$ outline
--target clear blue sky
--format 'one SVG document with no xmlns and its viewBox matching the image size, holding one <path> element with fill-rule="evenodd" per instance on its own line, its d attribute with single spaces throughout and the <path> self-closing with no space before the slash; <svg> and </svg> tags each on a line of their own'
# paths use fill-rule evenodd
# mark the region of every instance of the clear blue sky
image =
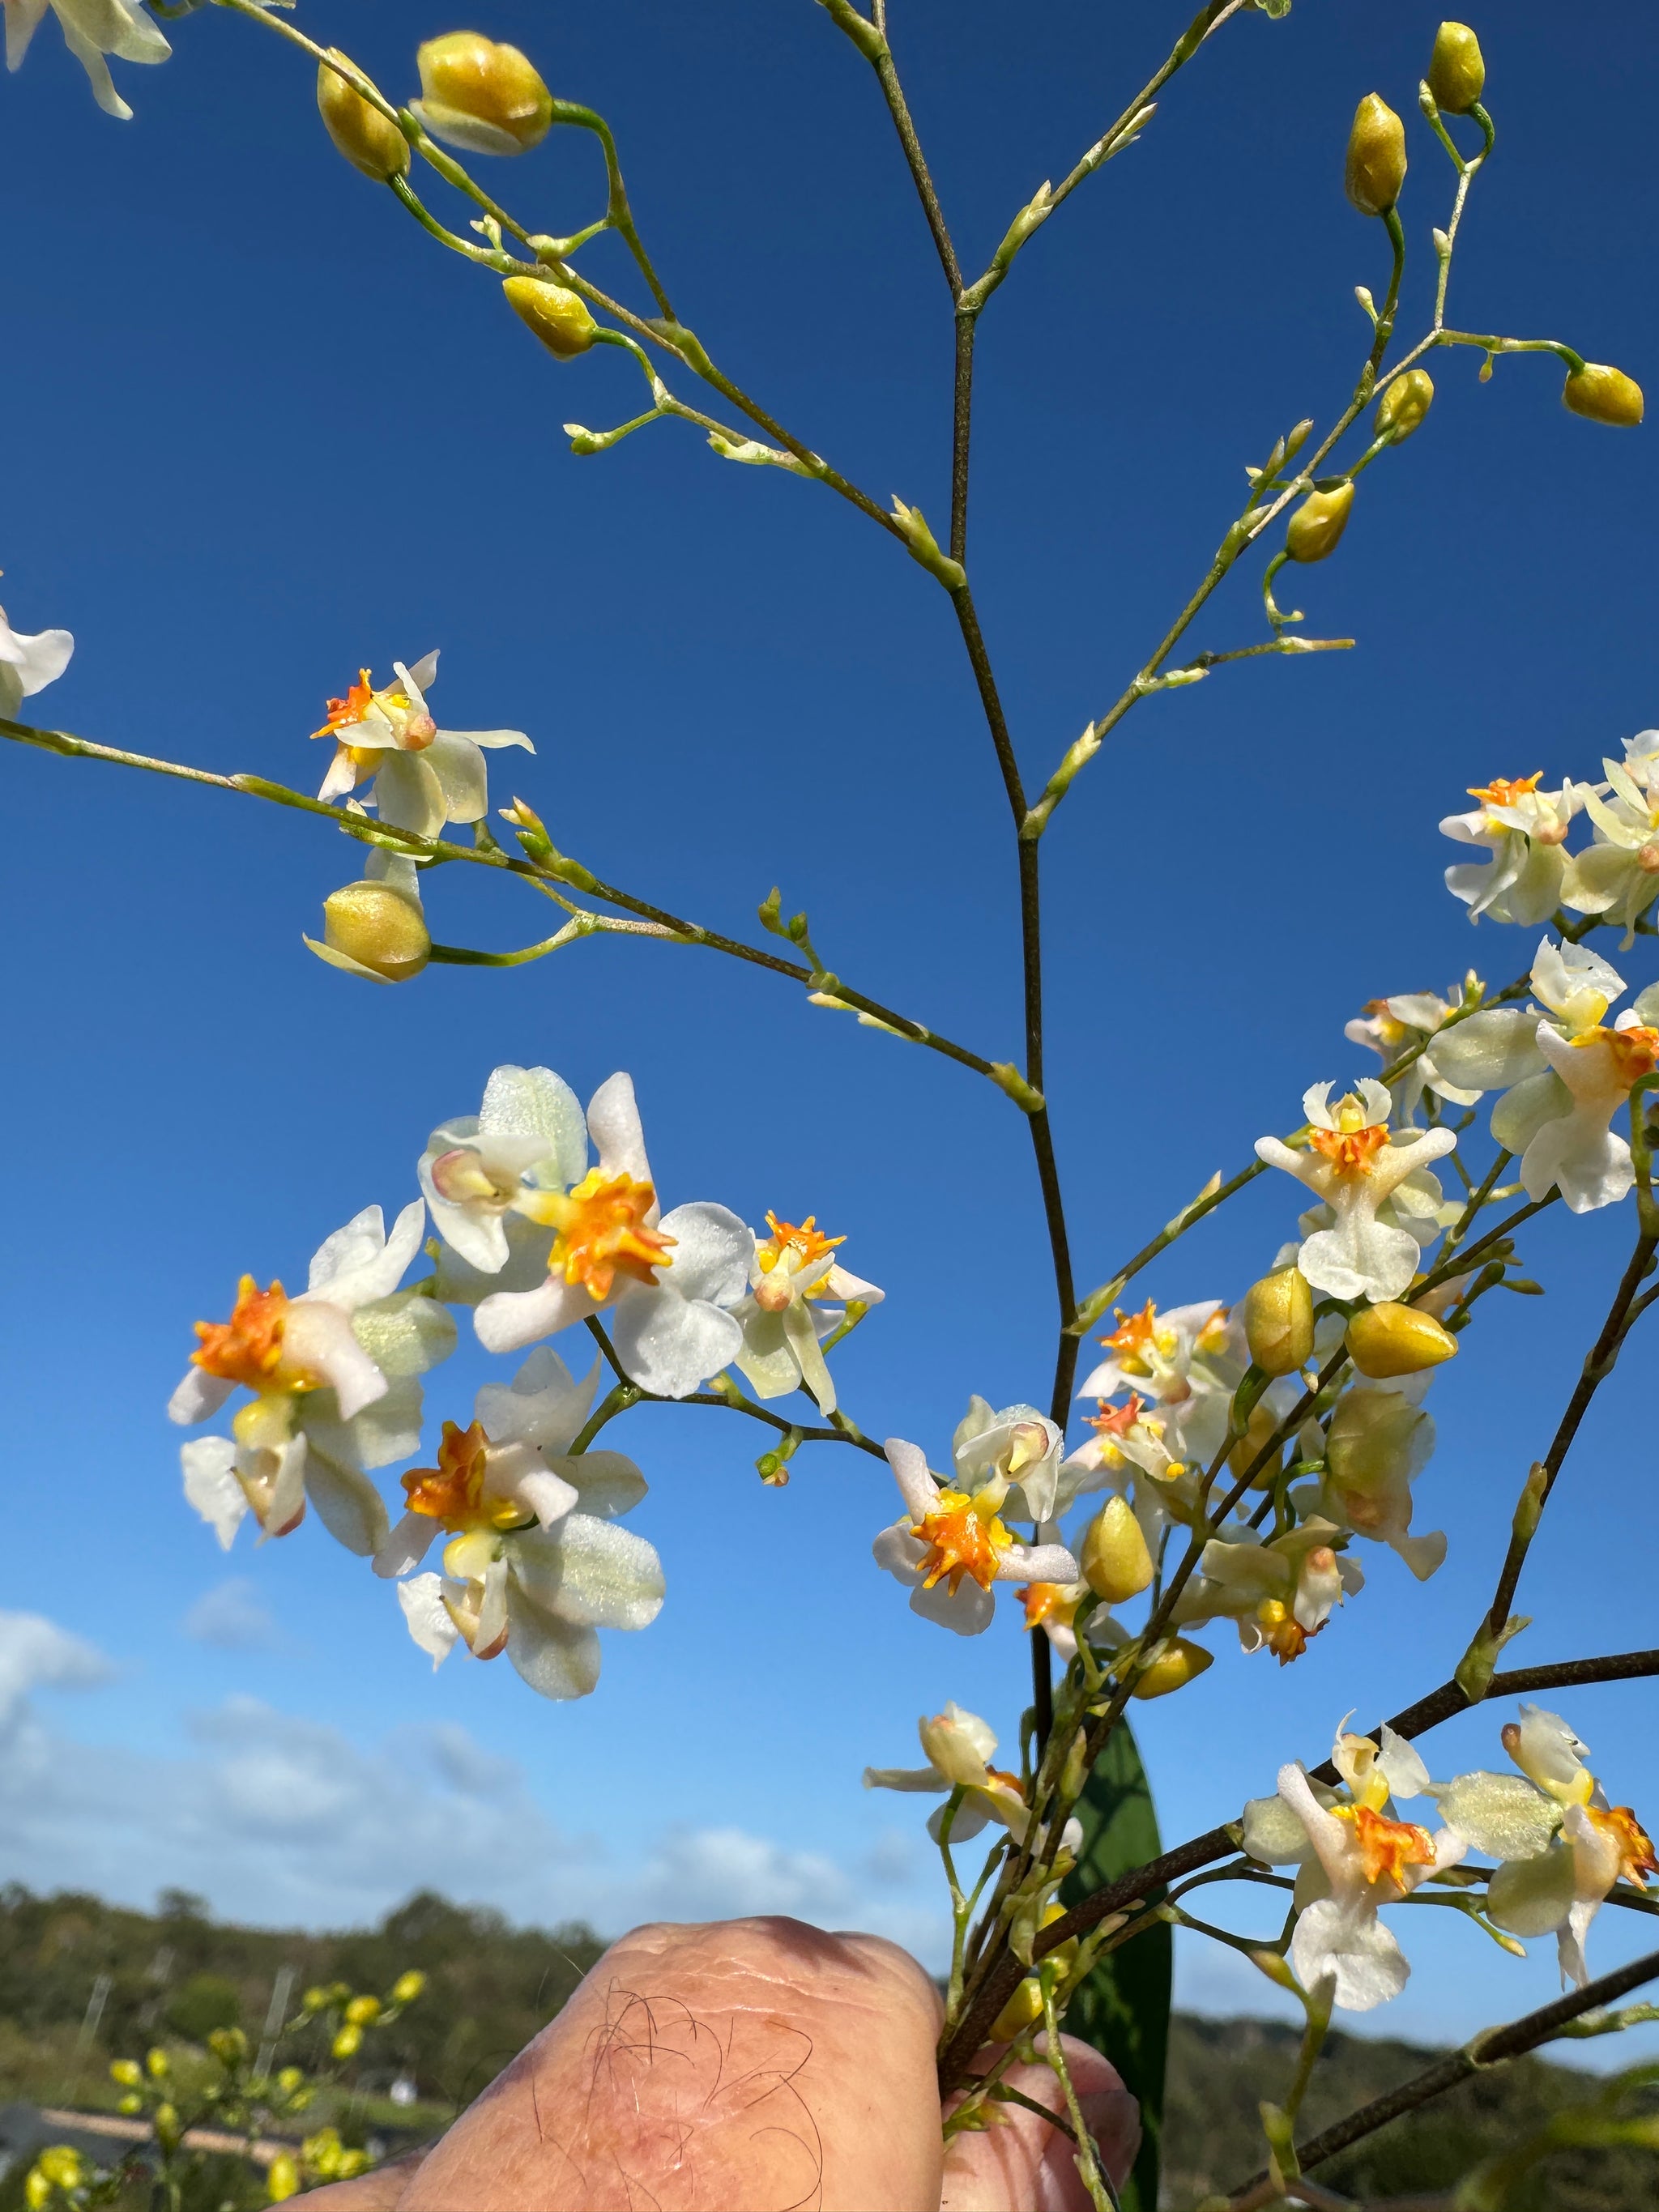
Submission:
<svg viewBox="0 0 1659 2212">
<path fill-rule="evenodd" d="M 785 1491 L 765 1490 L 747 1427 L 695 1408 L 641 1413 L 618 1438 L 652 1481 L 634 1525 L 659 1545 L 670 1601 L 642 1636 L 607 1638 L 605 1680 L 581 1705 L 541 1705 L 506 1670 L 454 1659 L 434 1680 L 387 1592 L 313 1528 L 226 1562 L 180 1498 L 164 1409 L 189 1347 L 245 1268 L 293 1281 L 322 1235 L 362 1205 L 403 1203 L 428 1127 L 475 1105 L 496 1061 L 548 1062 L 585 1095 L 617 1066 L 638 1084 L 660 1188 L 847 1231 L 848 1263 L 890 1299 L 842 1355 L 844 1401 L 939 1455 L 968 1396 L 1047 1396 L 1052 1297 L 1019 1115 L 988 1085 L 815 1009 L 790 987 L 693 951 L 614 943 L 375 993 L 324 969 L 299 943 L 351 868 L 326 829 L 234 800 L 7 749 L 12 832 L 4 893 L 13 1104 L 3 1352 L 12 1485 L 1 1605 L 44 1615 L 103 1655 L 14 1656 L 0 1873 L 140 1899 L 170 1881 L 230 1913 L 335 1923 L 378 1912 L 416 1884 L 611 1928 L 646 1913 L 769 1906 L 876 1925 L 937 1953 L 939 1915 L 928 1855 L 905 1801 L 866 1796 L 860 1768 L 911 1756 L 914 1718 L 948 1696 L 1013 1736 L 1025 1680 L 1011 1620 L 972 1645 L 917 1622 L 868 1561 L 897 1506 L 885 1477 L 850 1453 L 802 1455 Z M 11 435 L 0 560 L 9 613 L 77 634 L 67 678 L 38 703 L 65 727 L 139 750 L 313 785 L 325 696 L 441 647 L 441 720 L 519 726 L 538 754 L 498 756 L 557 838 L 601 872 L 713 926 L 750 930 L 756 902 L 780 880 L 840 975 L 997 1058 L 1019 1040 L 1012 856 L 989 750 L 943 594 L 888 541 L 827 493 L 715 460 L 695 432 L 661 424 L 603 458 L 575 460 L 559 431 L 636 411 L 638 380 L 620 353 L 550 362 L 499 299 L 352 173 L 323 137 L 308 70 L 272 38 L 211 9 L 159 70 L 117 66 L 131 124 L 103 116 L 54 26 L 2 85 Z M 1443 987 L 1469 963 L 1506 980 L 1531 944 L 1491 926 L 1473 933 L 1439 872 L 1454 854 L 1435 831 L 1468 785 L 1541 769 L 1583 775 L 1659 709 L 1652 649 L 1653 431 L 1615 434 L 1567 416 L 1553 363 L 1434 363 L 1439 398 L 1427 428 L 1364 483 L 1339 557 L 1297 580 L 1310 629 L 1357 636 L 1352 654 L 1245 665 L 1140 708 L 1073 793 L 1048 844 L 1052 1094 L 1081 1276 L 1095 1282 L 1205 1181 L 1295 1119 L 1308 1082 L 1363 1073 L 1343 1019 L 1376 992 Z M 1039 234 L 984 319 L 970 558 L 1027 773 L 1039 775 L 1108 703 L 1187 595 L 1237 507 L 1243 466 L 1301 414 L 1328 421 L 1352 383 L 1364 330 L 1355 283 L 1382 289 L 1382 235 L 1346 206 L 1341 155 L 1356 100 L 1373 86 L 1409 113 L 1437 15 L 1302 0 L 1288 21 L 1232 26 L 1168 94 L 1145 138 Z M 497 0 L 478 18 L 617 129 L 638 217 L 683 313 L 719 357 L 815 447 L 944 524 L 950 319 L 937 267 L 868 70 L 808 0 L 563 9 Z M 1214 1637 L 1222 1662 L 1142 1733 L 1171 1840 L 1267 1789 L 1282 1758 L 1314 1759 L 1344 1711 L 1367 1721 L 1444 1678 L 1488 1594 L 1517 1482 L 1543 1446 L 1629 1216 L 1547 1221 L 1534 1247 L 1546 1301 L 1516 1301 L 1434 1394 L 1441 1449 L 1419 1488 L 1419 1524 L 1449 1534 L 1449 1564 L 1425 1593 L 1379 1552 L 1364 1597 L 1286 1674 Z M 1650 11 L 1514 0 L 1480 26 L 1498 151 L 1478 184 L 1454 283 L 1465 326 L 1557 336 L 1654 384 Z M 964 260 L 978 265 L 1045 176 L 1059 176 L 1168 47 L 1185 10 L 900 2 L 894 37 Z M 1655 1642 L 1650 1346 L 1638 1343 L 1569 1465 L 1524 1603 L 1529 1662 Z M 1546 1945 L 1525 1968 L 1455 1927 L 1416 1936 L 1417 1978 L 1376 2025 L 1429 2039 L 1544 2002 L 1556 1985 Z M 1146 1279 L 1163 1303 L 1237 1295 L 1292 1231 L 1295 1197 L 1272 1177 Z M 1658 1815 L 1650 1691 L 1604 1688 L 1568 1706 L 1616 1796 Z M 302 9 L 302 21 L 412 90 L 418 39 L 454 26 L 430 1 Z M 573 229 L 599 207 L 588 142 L 557 133 L 538 154 L 494 167 L 532 226 Z M 505 947 L 545 933 L 544 906 L 493 878 L 429 887 L 438 933 Z M 1449 172 L 1413 117 L 1403 329 L 1420 325 Z M 1216 602 L 1195 642 L 1225 648 L 1258 635 L 1253 571 Z M 1261 1993 L 1205 1954 L 1183 1967 L 1190 2002 L 1254 2007 Z M 1501 1714 L 1443 1729 L 1431 1765 L 1494 1760 Z M 435 1377 L 429 1406 L 462 1415 L 483 1369 L 475 1353 Z M 1646 1924 L 1607 1913 L 1593 1944 L 1604 1964 L 1644 1947 Z M 601 240 L 582 265 L 626 286 L 622 252 Z"/>
</svg>

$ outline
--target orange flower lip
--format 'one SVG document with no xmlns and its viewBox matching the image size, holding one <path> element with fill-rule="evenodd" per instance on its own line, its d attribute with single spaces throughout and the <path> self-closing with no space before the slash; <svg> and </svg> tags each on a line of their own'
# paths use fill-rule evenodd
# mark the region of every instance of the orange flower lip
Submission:
<svg viewBox="0 0 1659 2212">
<path fill-rule="evenodd" d="M 1019 1592 L 1028 1629 L 1034 1629 L 1051 1620 L 1058 1626 L 1070 1627 L 1080 1600 L 1066 1596 L 1063 1585 L 1052 1583 L 1035 1583 L 1023 1586 Z"/>
<path fill-rule="evenodd" d="M 1468 794 L 1492 807 L 1512 807 L 1521 798 L 1533 794 L 1541 781 L 1543 771 L 1539 771 L 1526 778 L 1516 780 L 1496 778 L 1489 786 L 1482 787 L 1468 787 Z"/>
<path fill-rule="evenodd" d="M 1407 1886 L 1403 1878 L 1406 1869 L 1413 1867 L 1431 1867 L 1435 1863 L 1434 1845 L 1427 1831 L 1419 1826 L 1391 1820 L 1362 1805 L 1340 1808 L 1340 1817 L 1352 1817 L 1366 1880 L 1373 1883 L 1386 1879 L 1402 1890 Z"/>
<path fill-rule="evenodd" d="M 913 1524 L 912 1533 L 931 1547 L 921 1565 L 924 1588 L 931 1588 L 943 1579 L 954 1597 L 964 1578 L 969 1577 L 988 1591 L 995 1577 L 1000 1554 L 1013 1540 L 998 1518 L 982 1519 L 963 1492 L 940 1491 L 934 1507 L 920 1524 Z"/>
<path fill-rule="evenodd" d="M 1121 1310 L 1115 1310 L 1115 1317 L 1119 1324 L 1115 1330 L 1100 1340 L 1103 1345 L 1122 1354 L 1142 1358 L 1149 1348 L 1156 1348 L 1156 1304 L 1150 1298 L 1144 1308 L 1133 1315 L 1125 1316 Z"/>
<path fill-rule="evenodd" d="M 1318 1128 L 1310 1130 L 1310 1146 L 1332 1162 L 1338 1173 L 1346 1176 L 1369 1175 L 1374 1156 L 1389 1144 L 1389 1132 L 1385 1125 L 1378 1124 L 1353 1132 Z"/>
<path fill-rule="evenodd" d="M 1644 1875 L 1659 1872 L 1659 1861 L 1656 1860 L 1654 1845 L 1630 1807 L 1616 1807 L 1605 1811 L 1589 1806 L 1583 1808 L 1588 1819 L 1619 1850 L 1620 1860 L 1620 1875 L 1639 1888 L 1645 1888 Z"/>
<path fill-rule="evenodd" d="M 811 1266 L 846 1241 L 845 1236 L 830 1237 L 817 1230 L 815 1215 L 808 1215 L 799 1225 L 780 1220 L 769 1209 L 764 1217 L 773 1236 L 757 1245 L 757 1257 L 762 1271 L 769 1273 L 788 1255 L 793 1254 L 797 1273 Z"/>
<path fill-rule="evenodd" d="M 595 1168 L 567 1195 L 548 1193 L 542 1197 L 536 1218 L 550 1221 L 557 1231 L 550 1260 L 550 1274 L 562 1273 L 567 1284 L 581 1285 L 601 1304 L 611 1296 L 618 1273 L 650 1286 L 656 1283 L 655 1268 L 672 1265 L 671 1249 L 675 1239 L 646 1225 L 646 1217 L 656 1202 L 653 1185 L 623 1174 L 608 1177 Z"/>
<path fill-rule="evenodd" d="M 1101 1411 L 1095 1416 L 1085 1417 L 1085 1423 L 1103 1437 L 1115 1438 L 1125 1436 L 1133 1425 L 1147 1402 L 1136 1393 L 1132 1392 L 1127 1403 L 1120 1407 L 1100 1401 Z"/>
<path fill-rule="evenodd" d="M 407 1497 L 408 1510 L 440 1522 L 447 1530 L 458 1534 L 478 1523 L 483 1517 L 482 1492 L 489 1443 L 482 1425 L 476 1420 L 465 1431 L 448 1419 L 444 1423 L 437 1468 L 415 1468 L 400 1478 Z"/>
<path fill-rule="evenodd" d="M 327 702 L 327 718 L 324 726 L 310 733 L 313 738 L 337 734 L 343 726 L 356 724 L 362 720 L 374 698 L 370 669 L 362 668 L 357 684 L 351 684 L 344 698 L 330 698 Z"/>
<path fill-rule="evenodd" d="M 191 1358 L 206 1372 L 258 1393 L 270 1389 L 281 1368 L 289 1300 L 279 1280 L 261 1292 L 253 1276 L 245 1274 L 240 1279 L 237 1299 L 228 1323 L 197 1322 L 194 1328 L 201 1346 Z"/>
</svg>

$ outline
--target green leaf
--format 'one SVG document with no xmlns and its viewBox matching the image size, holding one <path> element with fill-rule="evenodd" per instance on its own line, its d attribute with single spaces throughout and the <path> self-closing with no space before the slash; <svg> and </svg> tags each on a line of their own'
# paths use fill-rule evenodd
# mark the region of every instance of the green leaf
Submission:
<svg viewBox="0 0 1659 2212">
<path fill-rule="evenodd" d="M 1142 2140 L 1135 2166 L 1120 2194 L 1123 2212 L 1158 2212 L 1161 2135 L 1172 1979 L 1172 1930 L 1160 1922 L 1100 1962 L 1073 1996 L 1066 2014 L 1065 2029 L 1091 2044 L 1110 2061 L 1140 2105 Z M 1161 1843 L 1151 1790 L 1127 1723 L 1119 1722 L 1075 1809 L 1085 1833 L 1078 1865 L 1061 1889 L 1060 1900 L 1069 1905 L 1161 1854 Z"/>
</svg>

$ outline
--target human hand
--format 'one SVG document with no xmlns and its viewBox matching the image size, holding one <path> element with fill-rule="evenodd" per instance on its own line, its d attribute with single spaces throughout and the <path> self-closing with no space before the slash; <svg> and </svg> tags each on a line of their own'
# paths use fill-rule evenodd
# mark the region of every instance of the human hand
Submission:
<svg viewBox="0 0 1659 2212">
<path fill-rule="evenodd" d="M 933 2063 L 941 2008 L 934 1984 L 907 1953 L 874 1936 L 825 1933 L 788 1918 L 769 1917 L 697 1925 L 648 1924 L 612 1945 L 560 2013 L 427 2153 L 311 2194 L 318 2212 L 1089 2212 L 1067 2137 L 1021 2106 L 999 2106 L 1006 2124 L 941 2143 Z M 1109 2172 L 1121 2181 L 1139 2142 L 1138 2110 L 1112 2068 L 1085 2045 L 1066 2039 L 1073 2081 Z M 1042 2064 L 1012 2069 L 1010 2084 L 1058 2113 L 1064 2106 L 1054 2075 Z"/>
</svg>

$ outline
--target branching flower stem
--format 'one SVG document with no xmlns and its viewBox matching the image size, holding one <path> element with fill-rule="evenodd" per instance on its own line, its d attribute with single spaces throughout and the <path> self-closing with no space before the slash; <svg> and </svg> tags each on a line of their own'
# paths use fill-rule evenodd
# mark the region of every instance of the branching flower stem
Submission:
<svg viewBox="0 0 1659 2212">
<path fill-rule="evenodd" d="M 628 933 L 716 951 L 793 980 L 889 1029 L 909 1042 L 923 1044 L 984 1076 L 1020 1103 L 1006 1064 L 992 1062 L 857 991 L 835 976 L 684 920 L 599 878 L 579 863 L 558 854 L 551 865 L 513 857 L 491 844 L 470 847 L 392 828 L 254 775 L 228 775 L 98 744 L 70 733 L 0 718 L 0 736 L 67 757 L 90 759 L 155 773 L 261 799 L 329 819 L 357 841 L 429 862 L 463 862 L 504 871 L 540 889 L 567 883 L 639 916 L 649 927 Z M 556 939 L 519 956 L 470 955 L 462 948 L 445 948 L 441 957 L 470 964 L 507 964 L 574 939 L 562 930 Z M 573 908 L 576 938 L 620 927 L 613 919 Z"/>
<path fill-rule="evenodd" d="M 1522 2055 L 1571 2031 L 1577 2021 L 1659 1975 L 1659 1951 L 1606 1975 L 1505 2026 L 1483 2031 L 1465 2045 L 1398 2088 L 1373 2100 L 1296 2148 L 1298 2163 L 1304 2168 L 1318 2165 L 1399 2117 L 1434 2100 L 1473 2075 Z M 1243 2212 L 1245 2204 L 1270 2202 L 1255 2194 L 1270 2178 L 1261 2173 L 1236 2191 L 1230 2201 L 1234 2212 Z"/>
</svg>

